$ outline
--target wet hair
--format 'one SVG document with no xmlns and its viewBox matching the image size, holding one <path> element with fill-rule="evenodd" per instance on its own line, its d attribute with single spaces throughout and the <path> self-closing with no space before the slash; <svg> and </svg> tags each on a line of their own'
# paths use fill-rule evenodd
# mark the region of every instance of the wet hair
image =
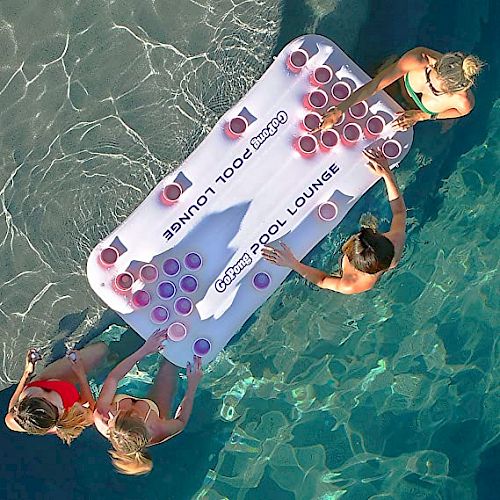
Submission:
<svg viewBox="0 0 500 500">
<path fill-rule="evenodd" d="M 435 69 L 440 79 L 442 80 L 444 89 L 449 93 L 457 92 L 469 89 L 475 82 L 476 77 L 480 72 L 485 63 L 477 57 L 473 55 L 466 55 L 460 52 L 451 52 L 443 55 L 435 64 Z"/>
<path fill-rule="evenodd" d="M 394 257 L 395 251 L 393 243 L 386 237 L 380 233 L 370 228 L 363 227 L 360 232 L 350 237 L 348 241 L 342 246 L 342 251 L 347 257 L 352 265 L 359 271 L 369 274 L 375 274 L 382 271 L 387 270 L 390 266 Z"/>
<path fill-rule="evenodd" d="M 59 416 L 59 410 L 55 405 L 43 398 L 37 397 L 24 397 L 13 409 L 13 415 L 16 422 L 29 434 L 44 435 L 54 428 L 58 437 L 68 445 L 88 426 L 92 424 L 91 414 L 88 410 L 78 405 L 74 405 Z"/>
<path fill-rule="evenodd" d="M 129 475 L 140 475 L 149 473 L 153 467 L 151 456 L 145 449 L 150 440 L 150 435 L 143 420 L 131 414 L 130 410 L 118 413 L 114 420 L 114 426 L 109 429 L 109 439 L 114 449 L 109 452 L 112 458 L 113 464 L 118 472 Z"/>
</svg>

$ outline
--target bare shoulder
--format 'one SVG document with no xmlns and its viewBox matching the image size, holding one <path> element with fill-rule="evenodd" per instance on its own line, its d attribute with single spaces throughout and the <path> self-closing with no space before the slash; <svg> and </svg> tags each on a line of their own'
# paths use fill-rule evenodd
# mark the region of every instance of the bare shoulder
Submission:
<svg viewBox="0 0 500 500">
<path fill-rule="evenodd" d="M 416 69 L 423 68 L 431 64 L 442 55 L 438 52 L 434 51 L 425 47 L 417 47 L 405 53 L 400 59 L 398 64 L 402 69 L 406 71 L 410 71 Z"/>
<path fill-rule="evenodd" d="M 152 445 L 162 443 L 168 440 L 183 431 L 185 426 L 185 423 L 178 419 L 161 419 L 155 427 L 155 432 L 151 442 Z"/>
<path fill-rule="evenodd" d="M 26 432 L 23 428 L 19 426 L 19 425 L 16 421 L 11 412 L 7 413 L 4 420 L 7 427 L 11 430 L 15 432 Z"/>
<path fill-rule="evenodd" d="M 470 90 L 466 90 L 468 91 L 457 93 L 454 100 L 456 100 L 458 109 L 464 114 L 467 114 L 471 112 L 475 105 L 475 98 L 473 92 Z"/>
</svg>

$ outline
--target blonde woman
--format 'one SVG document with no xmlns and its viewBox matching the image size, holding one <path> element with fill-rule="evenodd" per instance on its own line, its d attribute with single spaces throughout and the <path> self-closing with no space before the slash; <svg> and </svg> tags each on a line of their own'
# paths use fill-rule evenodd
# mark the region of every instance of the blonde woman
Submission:
<svg viewBox="0 0 500 500">
<path fill-rule="evenodd" d="M 25 369 L 21 379 L 9 403 L 8 413 L 5 418 L 6 425 L 13 431 L 40 435 L 55 434 L 68 445 L 88 426 L 93 425 L 93 412 L 95 404 L 87 379 L 87 373 L 97 366 L 107 354 L 107 347 L 104 343 L 100 342 L 86 347 L 80 351 L 72 351 L 65 357 L 50 364 L 37 376 L 28 382 L 34 372 L 36 363 L 41 357 L 33 350 L 28 351 L 26 356 Z"/>
<path fill-rule="evenodd" d="M 147 451 L 149 447 L 162 443 L 180 433 L 189 421 L 198 384 L 202 376 L 201 358 L 195 357 L 192 364 L 188 362 L 187 371 L 188 384 L 186 393 L 173 418 L 170 417 L 171 404 L 176 391 L 178 368 L 166 360 L 162 361 L 153 386 L 147 398 L 139 398 L 129 395 L 116 393 L 120 381 L 132 368 L 140 360 L 147 355 L 158 352 L 163 348 L 162 344 L 166 337 L 166 330 L 156 330 L 142 346 L 113 369 L 106 379 L 96 405 L 94 416 L 96 428 L 111 442 L 114 449 L 110 452 L 114 466 L 119 472 L 130 475 L 138 475 L 150 472 L 153 466 L 151 457 Z"/>
<path fill-rule="evenodd" d="M 398 80 L 402 79 L 402 90 L 408 102 L 413 102 L 415 108 L 401 113 L 394 123 L 395 129 L 406 130 L 420 121 L 429 120 L 457 118 L 466 115 L 472 111 L 475 102 L 471 88 L 484 63 L 473 55 L 466 55 L 460 52 L 443 53 L 423 47 L 417 47 L 404 54 L 399 60 L 385 68 L 369 82 L 358 89 L 347 99 L 324 115 L 320 128 L 324 129 L 332 127 L 349 108 L 355 104 L 368 98 Z"/>
</svg>

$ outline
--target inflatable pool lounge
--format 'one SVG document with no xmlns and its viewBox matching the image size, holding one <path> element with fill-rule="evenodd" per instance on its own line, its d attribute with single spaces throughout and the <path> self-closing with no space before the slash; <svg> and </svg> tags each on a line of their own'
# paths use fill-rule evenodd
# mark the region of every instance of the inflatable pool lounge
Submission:
<svg viewBox="0 0 500 500">
<path fill-rule="evenodd" d="M 294 40 L 285 47 L 248 94 L 222 117 L 205 139 L 178 169 L 160 182 L 129 218 L 95 247 L 89 256 L 87 271 L 90 284 L 99 297 L 145 339 L 159 326 L 169 328 L 164 357 L 179 366 L 185 366 L 195 353 L 203 357 L 204 364 L 214 359 L 249 317 L 281 284 L 291 270 L 270 264 L 261 257 L 261 246 L 281 240 L 293 249 L 298 258 L 302 258 L 326 235 L 335 228 L 359 199 L 379 179 L 366 168 L 362 150 L 379 144 L 393 167 L 408 153 L 412 139 L 412 130 L 396 133 L 390 124 L 401 107 L 383 91 L 351 108 L 329 132 L 311 133 L 319 122 L 319 115 L 370 79 L 338 46 L 323 36 L 307 35 Z"/>
</svg>

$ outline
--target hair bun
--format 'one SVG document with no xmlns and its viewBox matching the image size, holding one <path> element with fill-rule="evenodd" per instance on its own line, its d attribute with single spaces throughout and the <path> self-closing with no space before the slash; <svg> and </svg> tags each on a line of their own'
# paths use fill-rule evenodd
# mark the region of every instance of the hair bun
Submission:
<svg viewBox="0 0 500 500">
<path fill-rule="evenodd" d="M 477 57 L 473 55 L 467 55 L 463 60 L 462 65 L 462 69 L 465 77 L 470 80 L 474 80 L 474 79 L 480 72 L 485 63 L 483 62 Z"/>
</svg>

